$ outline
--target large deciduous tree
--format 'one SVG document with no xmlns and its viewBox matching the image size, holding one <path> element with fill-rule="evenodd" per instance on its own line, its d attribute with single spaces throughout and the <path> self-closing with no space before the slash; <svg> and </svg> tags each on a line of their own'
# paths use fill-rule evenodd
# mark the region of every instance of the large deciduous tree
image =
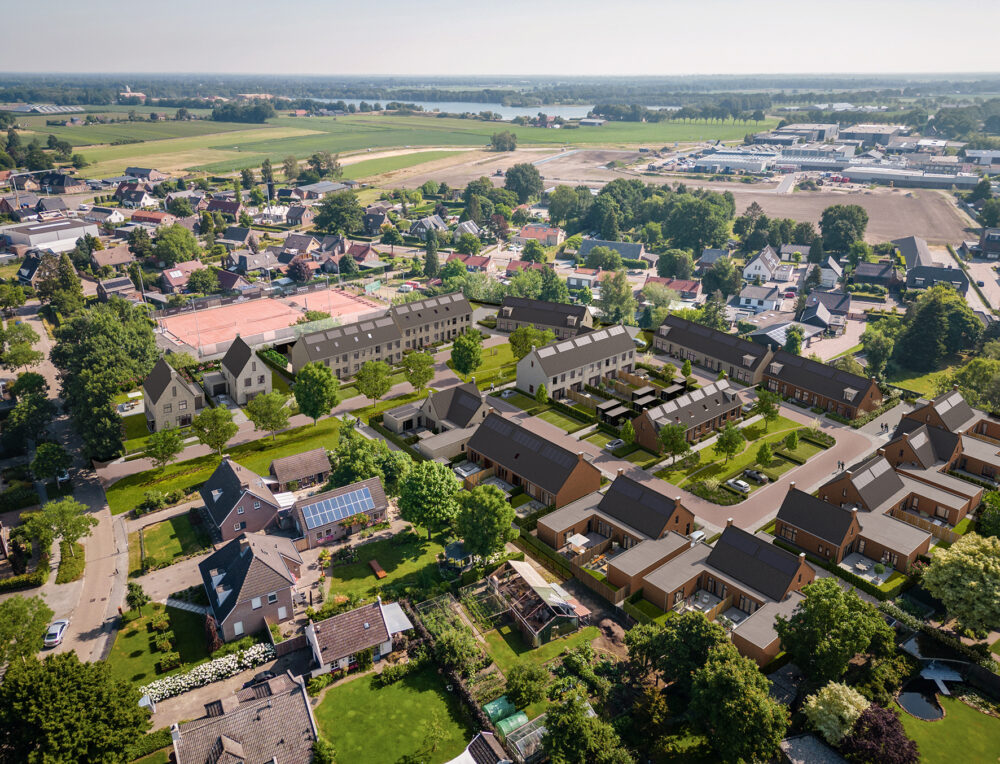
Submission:
<svg viewBox="0 0 1000 764">
<path fill-rule="evenodd" d="M 277 391 L 259 394 L 249 401 L 244 408 L 248 418 L 254 425 L 255 430 L 270 431 L 274 441 L 277 431 L 287 427 L 289 419 L 289 410 L 286 405 L 288 401 L 287 396 Z"/>
<path fill-rule="evenodd" d="M 686 695 L 690 693 L 693 673 L 705 664 L 712 648 L 728 642 L 725 630 L 718 624 L 710 621 L 700 612 L 686 611 L 678 617 L 669 619 L 663 629 L 659 643 L 657 657 L 657 668 L 665 681 L 672 682 L 680 693 Z"/>
<path fill-rule="evenodd" d="M 37 477 L 44 480 L 52 479 L 69 468 L 72 464 L 72 457 L 59 443 L 46 442 L 38 445 L 34 459 L 31 464 L 31 472 Z"/>
<path fill-rule="evenodd" d="M 457 497 L 461 485 L 448 465 L 429 461 L 425 461 L 414 465 L 400 482 L 400 492 L 399 505 L 401 515 L 404 520 L 427 528 L 429 539 L 433 530 L 441 530 L 454 522 L 457 511 Z"/>
<path fill-rule="evenodd" d="M 790 617 L 776 616 L 775 626 L 783 648 L 809 677 L 817 681 L 832 681 L 843 675 L 851 658 L 860 653 L 881 653 L 893 644 L 893 633 L 874 607 L 862 601 L 854 591 L 844 591 L 833 577 L 815 581 L 804 588 L 805 598 Z"/>
<path fill-rule="evenodd" d="M 531 325 L 523 325 L 509 334 L 509 341 L 514 357 L 519 360 L 529 354 L 532 349 L 542 347 L 555 341 L 555 334 L 551 329 L 541 330 Z"/>
<path fill-rule="evenodd" d="M 314 225 L 321 230 L 349 234 L 361 229 L 364 212 L 354 191 L 341 191 L 326 196 L 318 205 Z"/>
<path fill-rule="evenodd" d="M 875 705 L 870 705 L 857 720 L 852 730 L 842 741 L 840 750 L 851 762 L 863 762 L 867 764 L 917 764 L 920 759 L 918 748 L 915 742 L 908 737 L 898 716 L 891 710 Z"/>
<path fill-rule="evenodd" d="M 578 689 L 572 689 L 551 705 L 546 716 L 545 734 L 542 741 L 544 749 L 554 764 L 624 764 L 634 762 L 633 758 L 623 746 L 620 739 L 612 726 L 599 718 L 588 714 L 585 697 Z"/>
<path fill-rule="evenodd" d="M 467 329 L 456 338 L 453 343 L 451 354 L 451 360 L 455 370 L 464 375 L 470 375 L 478 368 L 482 361 L 482 348 L 483 336 L 479 331 L 472 329 Z"/>
<path fill-rule="evenodd" d="M 113 679 L 107 662 L 81 663 L 74 652 L 49 656 L 43 661 L 32 658 L 24 662 L 16 661 L 10 665 L 0 689 L 0 749 L 16 753 L 13 760 L 39 764 L 46 762 L 104 762 L 108 764 L 122 764 L 129 760 L 129 751 L 150 725 L 149 713 L 139 706 L 140 695 L 136 686 L 130 682 Z"/>
<path fill-rule="evenodd" d="M 382 361 L 367 361 L 361 366 L 355 377 L 355 383 L 358 390 L 362 395 L 371 399 L 374 405 L 392 388 L 392 371 L 390 366 Z"/>
<path fill-rule="evenodd" d="M 200 442 L 221 454 L 222 450 L 230 439 L 235 436 L 239 428 L 233 421 L 233 414 L 228 408 L 222 407 L 206 408 L 194 418 L 191 427 Z"/>
<path fill-rule="evenodd" d="M 0 603 L 0 666 L 17 661 L 24 662 L 38 651 L 41 645 L 49 623 L 54 613 L 40 596 L 28 597 L 15 595 Z"/>
<path fill-rule="evenodd" d="M 541 193 L 543 189 L 543 183 L 537 167 L 529 163 L 519 163 L 513 165 L 507 170 L 504 187 L 516 194 L 519 202 L 524 203 Z"/>
<path fill-rule="evenodd" d="M 186 228 L 178 224 L 174 224 L 160 228 L 157 232 L 155 242 L 152 247 L 152 253 L 155 258 L 168 266 L 198 257 L 202 251 L 194 234 Z"/>
<path fill-rule="evenodd" d="M 945 550 L 936 550 L 930 565 L 924 573 L 922 580 L 923 586 L 935 597 L 943 602 L 950 617 L 957 618 L 964 628 L 980 631 L 986 631 L 1000 626 L 1000 538 L 968 533 Z"/>
<path fill-rule="evenodd" d="M 488 559 L 503 550 L 506 543 L 515 539 L 519 533 L 512 526 L 517 513 L 496 486 L 476 486 L 470 491 L 463 491 L 458 496 L 458 510 L 455 527 L 457 533 L 463 539 L 466 553 Z"/>
<path fill-rule="evenodd" d="M 854 242 L 863 240 L 869 218 L 866 210 L 858 205 L 833 205 L 825 209 L 821 214 L 820 227 L 823 237 L 823 244 L 826 251 L 846 252 Z"/>
<path fill-rule="evenodd" d="M 315 425 L 319 418 L 328 414 L 338 401 L 339 382 L 328 367 L 319 362 L 310 362 L 303 366 L 296 376 L 294 396 L 300 412 L 313 419 Z"/>
<path fill-rule="evenodd" d="M 618 271 L 610 278 L 601 281 L 601 293 L 596 304 L 602 313 L 602 322 L 609 324 L 622 324 L 635 325 L 636 303 L 631 285 L 628 281 L 626 271 L 623 269 Z"/>
<path fill-rule="evenodd" d="M 830 682 L 815 693 L 806 697 L 802 709 L 810 723 L 830 744 L 837 745 L 854 726 L 858 719 L 869 705 L 869 701 L 862 695 L 851 687 L 842 683 Z"/>
<path fill-rule="evenodd" d="M 404 356 L 402 363 L 404 377 L 416 391 L 422 391 L 434 377 L 434 358 L 430 353 L 415 351 Z"/>
</svg>

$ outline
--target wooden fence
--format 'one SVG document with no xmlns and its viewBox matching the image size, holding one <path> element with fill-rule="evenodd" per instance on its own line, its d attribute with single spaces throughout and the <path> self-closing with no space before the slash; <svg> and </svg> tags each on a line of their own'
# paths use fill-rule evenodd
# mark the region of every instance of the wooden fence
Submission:
<svg viewBox="0 0 1000 764">
<path fill-rule="evenodd" d="M 574 562 L 569 563 L 575 579 L 579 581 L 585 586 L 612 604 L 618 604 L 628 596 L 628 586 L 616 588 L 596 578 L 583 567 Z"/>
<path fill-rule="evenodd" d="M 584 406 L 592 411 L 596 410 L 597 404 L 596 400 L 591 396 L 576 391 L 569 388 L 566 393 L 569 398 L 575 402 Z"/>
<path fill-rule="evenodd" d="M 939 526 L 928 520 L 915 514 L 898 508 L 894 508 L 891 513 L 893 517 L 927 532 L 939 539 L 952 543 L 960 539 L 961 535 L 943 526 Z"/>
</svg>

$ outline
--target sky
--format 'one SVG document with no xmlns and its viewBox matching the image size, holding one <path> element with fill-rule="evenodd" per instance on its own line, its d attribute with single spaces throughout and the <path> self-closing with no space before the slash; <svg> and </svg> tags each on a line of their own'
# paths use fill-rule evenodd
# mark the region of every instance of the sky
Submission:
<svg viewBox="0 0 1000 764">
<path fill-rule="evenodd" d="M 974 30 L 1000 26 L 999 0 L 965 0 L 960 12 L 943 0 L 769 0 L 761 4 L 738 0 L 290 0 L 173 0 L 153 3 L 146 0 L 50 0 L 12 3 L 2 13 L 7 30 L 0 36 L 0 72 L 102 72 L 455 75 L 661 75 L 751 73 L 908 73 L 995 72 L 999 69 L 994 46 Z"/>
</svg>

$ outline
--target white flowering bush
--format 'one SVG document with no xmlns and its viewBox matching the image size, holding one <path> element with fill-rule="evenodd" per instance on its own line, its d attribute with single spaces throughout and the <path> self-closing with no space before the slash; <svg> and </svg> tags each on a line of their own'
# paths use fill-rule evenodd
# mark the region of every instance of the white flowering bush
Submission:
<svg viewBox="0 0 1000 764">
<path fill-rule="evenodd" d="M 149 696 L 155 703 L 196 688 L 231 677 L 243 671 L 275 659 L 276 654 L 272 644 L 255 644 L 246 650 L 219 658 L 195 667 L 191 671 L 156 680 L 140 688 L 140 693 Z"/>
</svg>

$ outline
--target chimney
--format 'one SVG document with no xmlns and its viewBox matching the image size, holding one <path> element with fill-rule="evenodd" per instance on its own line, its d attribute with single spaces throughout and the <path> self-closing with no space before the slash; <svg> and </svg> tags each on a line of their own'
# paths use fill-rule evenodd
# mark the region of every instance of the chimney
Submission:
<svg viewBox="0 0 1000 764">
<path fill-rule="evenodd" d="M 726 527 L 729 527 L 733 525 L 733 519 L 734 518 L 730 517 L 726 519 Z"/>
<path fill-rule="evenodd" d="M 847 478 L 852 478 L 853 474 L 852 470 L 847 469 L 843 471 Z"/>
<path fill-rule="evenodd" d="M 231 458 L 229 454 L 223 454 L 222 457 L 222 462 L 227 463 L 231 462 Z"/>
<path fill-rule="evenodd" d="M 959 388 L 958 384 L 953 384 L 953 391 L 958 391 L 959 389 Z"/>
<path fill-rule="evenodd" d="M 624 471 L 623 468 L 618 468 L 617 471 L 617 476 L 620 477 L 622 476 Z"/>
<path fill-rule="evenodd" d="M 801 561 L 805 561 L 806 557 L 806 556 L 805 552 L 800 552 L 798 556 Z"/>
<path fill-rule="evenodd" d="M 172 724 L 170 729 L 171 733 L 171 737 L 173 742 L 179 741 L 181 737 L 178 724 Z"/>
<path fill-rule="evenodd" d="M 578 459 L 578 463 L 580 463 L 584 462 L 584 452 L 582 451 L 578 451 L 580 452 L 577 452 Z"/>
<path fill-rule="evenodd" d="M 858 510 L 857 506 L 852 506 L 851 509 L 852 513 L 857 514 Z"/>
<path fill-rule="evenodd" d="M 876 453 L 879 455 L 884 457 L 885 453 L 885 449 L 884 447 L 880 447 L 877 451 Z"/>
<path fill-rule="evenodd" d="M 490 406 L 488 410 L 489 415 L 490 414 L 494 414 L 498 413 L 494 407 Z"/>
<path fill-rule="evenodd" d="M 791 481 L 788 485 L 788 492 L 790 492 L 795 489 L 795 485 L 796 485 L 795 481 Z"/>
</svg>

